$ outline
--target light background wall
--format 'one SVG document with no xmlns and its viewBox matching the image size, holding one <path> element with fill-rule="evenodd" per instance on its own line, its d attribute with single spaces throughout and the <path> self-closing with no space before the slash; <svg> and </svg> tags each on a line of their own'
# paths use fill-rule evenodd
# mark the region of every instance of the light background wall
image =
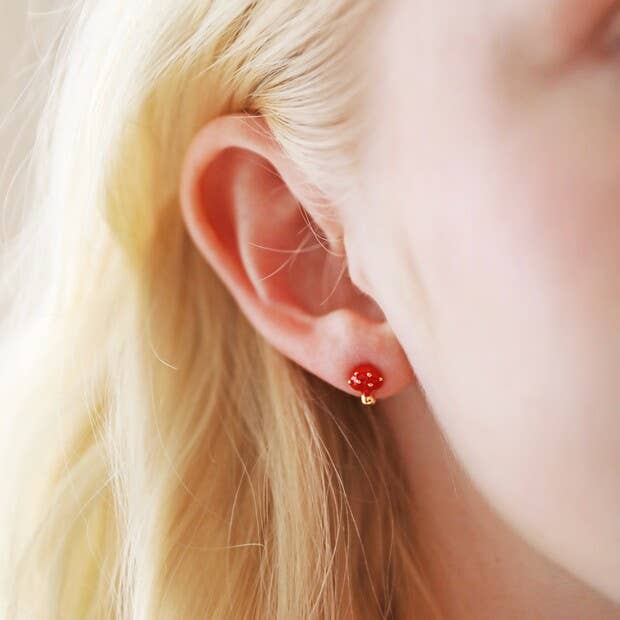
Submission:
<svg viewBox="0 0 620 620">
<path fill-rule="evenodd" d="M 10 232 L 5 227 L 10 226 L 7 211 L 19 203 L 24 183 L 24 164 L 33 141 L 35 128 L 41 101 L 40 95 L 46 84 L 45 78 L 49 73 L 49 63 L 43 62 L 51 42 L 58 32 L 73 0 L 0 0 L 0 208 L 3 228 L 0 232 L 0 244 L 4 235 Z"/>
<path fill-rule="evenodd" d="M 24 0 L 0 0 L 1 13 L 2 17 L 0 21 L 0 83 L 5 87 L 14 67 L 14 58 L 24 40 L 25 30 L 25 17 L 28 3 Z M 3 98 L 2 102 L 3 110 L 6 103 Z"/>
<path fill-rule="evenodd" d="M 11 106 L 12 100 L 19 93 L 37 62 L 43 56 L 46 47 L 62 19 L 67 12 L 72 0 L 0 0 L 0 113 L 3 118 Z"/>
</svg>

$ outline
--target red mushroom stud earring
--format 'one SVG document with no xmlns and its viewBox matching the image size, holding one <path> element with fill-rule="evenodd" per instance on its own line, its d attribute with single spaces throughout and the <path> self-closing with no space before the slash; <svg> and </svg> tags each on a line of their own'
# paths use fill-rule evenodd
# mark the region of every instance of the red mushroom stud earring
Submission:
<svg viewBox="0 0 620 620">
<path fill-rule="evenodd" d="M 376 400 L 372 393 L 381 388 L 384 383 L 384 378 L 381 372 L 375 367 L 370 364 L 362 364 L 354 368 L 348 380 L 349 386 L 355 390 L 361 392 L 361 402 L 366 405 L 371 405 L 375 404 Z"/>
</svg>

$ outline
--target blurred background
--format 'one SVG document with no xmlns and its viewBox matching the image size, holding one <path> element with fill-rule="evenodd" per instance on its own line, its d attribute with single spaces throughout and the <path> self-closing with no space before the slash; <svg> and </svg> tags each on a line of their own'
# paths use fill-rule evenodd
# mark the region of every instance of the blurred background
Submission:
<svg viewBox="0 0 620 620">
<path fill-rule="evenodd" d="M 9 210 L 19 203 L 24 187 L 28 156 L 33 141 L 37 117 L 40 111 L 50 66 L 49 61 L 62 24 L 68 16 L 72 0 L 0 0 L 0 205 L 3 229 L 0 234 L 7 234 L 10 223 Z"/>
<path fill-rule="evenodd" d="M 10 92 L 6 91 L 12 71 L 15 67 L 13 65 L 15 55 L 18 54 L 26 37 L 26 15 L 28 2 L 24 0 L 0 0 L 1 13 L 3 17 L 0 23 L 0 82 L 3 88 L 2 92 L 3 96 L 1 103 L 4 111 L 6 103 L 6 99 Z"/>
</svg>

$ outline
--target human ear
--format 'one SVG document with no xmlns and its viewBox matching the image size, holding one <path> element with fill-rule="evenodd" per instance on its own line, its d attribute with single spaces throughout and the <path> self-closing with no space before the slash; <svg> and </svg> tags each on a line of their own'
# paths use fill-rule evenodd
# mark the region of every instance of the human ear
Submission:
<svg viewBox="0 0 620 620">
<path fill-rule="evenodd" d="M 210 121 L 197 133 L 188 150 L 183 166 L 180 193 L 182 216 L 193 242 L 227 287 L 248 319 L 271 344 L 296 363 L 335 387 L 359 396 L 347 383 L 351 370 L 358 364 L 368 362 L 380 369 L 385 381 L 375 396 L 379 399 L 392 395 L 413 381 L 413 373 L 405 354 L 376 302 L 356 287 L 350 279 L 339 218 L 333 207 L 288 160 L 262 118 L 245 114 L 220 116 Z"/>
</svg>

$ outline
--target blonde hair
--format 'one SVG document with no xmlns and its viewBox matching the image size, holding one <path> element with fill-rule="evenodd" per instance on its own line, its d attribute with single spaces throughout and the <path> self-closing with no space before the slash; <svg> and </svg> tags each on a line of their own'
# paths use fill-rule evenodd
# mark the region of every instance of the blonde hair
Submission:
<svg viewBox="0 0 620 620">
<path fill-rule="evenodd" d="M 254 330 L 189 239 L 181 219 L 177 196 L 181 161 L 194 134 L 207 120 L 232 111 L 260 115 L 293 162 L 331 196 L 344 196 L 355 163 L 360 75 L 353 70 L 351 47 L 371 7 L 363 0 L 109 0 L 76 5 L 60 43 L 49 95 L 37 135 L 35 184 L 17 235 L 4 242 L 0 275 L 4 305 L 0 335 L 0 394 L 7 505 L 2 531 L 3 576 L 9 618 L 125 619 L 264 618 L 285 619 L 406 618 L 428 598 L 415 558 L 410 493 L 383 420 L 363 412 L 358 401 L 328 386 L 279 354 Z"/>
</svg>

